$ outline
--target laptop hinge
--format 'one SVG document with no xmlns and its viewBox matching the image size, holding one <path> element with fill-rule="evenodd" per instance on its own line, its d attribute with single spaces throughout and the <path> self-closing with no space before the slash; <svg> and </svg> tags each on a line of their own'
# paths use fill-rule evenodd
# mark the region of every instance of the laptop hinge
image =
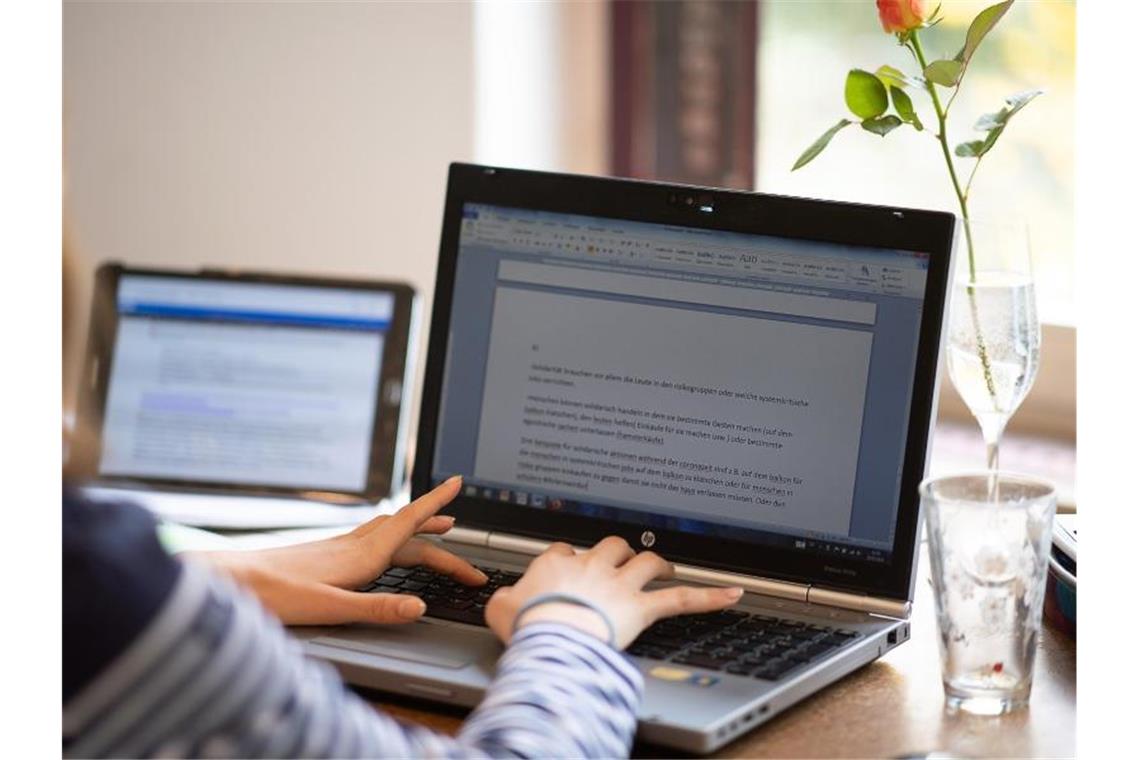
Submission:
<svg viewBox="0 0 1140 760">
<path fill-rule="evenodd" d="M 680 564 L 675 564 L 676 578 L 680 580 L 721 586 L 739 585 L 749 592 L 804 602 L 808 600 L 808 585 L 800 584 L 720 571 Z M 440 536 L 443 540 L 533 556 L 539 555 L 549 547 L 552 542 L 515 535 L 457 527 Z"/>
<path fill-rule="evenodd" d="M 911 611 L 911 602 L 856 594 L 838 591 L 813 586 L 809 588 L 807 600 L 811 603 L 837 607 L 903 619 L 908 618 Z"/>
<path fill-rule="evenodd" d="M 483 547 L 487 547 L 490 535 L 490 531 L 454 526 L 444 534 L 438 537 L 445 542 L 462 544 Z"/>
<path fill-rule="evenodd" d="M 808 601 L 809 585 L 778 580 L 680 564 L 675 564 L 675 577 L 679 580 L 722 586 L 739 586 L 752 593 L 804 602 Z"/>
<path fill-rule="evenodd" d="M 680 564 L 675 564 L 676 580 L 723 586 L 738 585 L 752 593 L 803 602 L 829 606 L 899 618 L 909 617 L 911 603 L 907 602 L 836 591 L 798 583 Z M 532 556 L 537 556 L 548 548 L 552 542 L 521 536 L 460 527 L 456 526 L 440 537 L 445 541 L 488 548 Z"/>
</svg>

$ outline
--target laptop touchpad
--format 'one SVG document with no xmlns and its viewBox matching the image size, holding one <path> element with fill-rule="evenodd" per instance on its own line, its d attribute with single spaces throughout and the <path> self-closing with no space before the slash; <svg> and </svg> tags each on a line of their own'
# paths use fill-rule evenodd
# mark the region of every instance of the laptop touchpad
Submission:
<svg viewBox="0 0 1140 760">
<path fill-rule="evenodd" d="M 488 658 L 494 661 L 502 647 L 489 631 L 473 631 L 469 629 L 418 622 L 407 626 L 354 626 L 338 629 L 333 633 L 311 639 L 309 643 L 336 647 L 424 664 L 454 669 L 459 669 L 477 660 Z"/>
</svg>

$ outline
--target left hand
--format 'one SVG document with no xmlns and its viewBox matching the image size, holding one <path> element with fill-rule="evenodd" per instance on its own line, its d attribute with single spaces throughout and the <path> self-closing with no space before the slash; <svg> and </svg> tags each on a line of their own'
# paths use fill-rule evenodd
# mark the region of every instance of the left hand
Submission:
<svg viewBox="0 0 1140 760">
<path fill-rule="evenodd" d="M 252 591 L 269 611 L 289 625 L 312 625 L 357 622 L 384 623 L 407 623 L 421 617 L 427 606 L 414 596 L 383 593 L 363 593 L 354 591 L 392 566 L 406 567 L 423 565 L 467 585 L 482 585 L 488 578 L 471 564 L 430 541 L 413 538 L 415 534 L 444 534 L 454 525 L 454 518 L 435 514 L 455 498 L 463 481 L 457 475 L 390 516 L 379 516 L 349 532 L 329 539 L 266 550 L 192 553 L 191 557 L 202 559 Z"/>
<path fill-rule="evenodd" d="M 551 544 L 545 552 L 532 561 L 517 583 L 498 589 L 486 605 L 486 618 L 489 626 L 504 643 L 509 643 L 515 629 L 532 623 L 553 622 L 569 625 L 605 640 L 611 632 L 602 617 L 580 606 L 563 602 L 549 602 L 527 610 L 520 618 L 518 611 L 528 599 L 547 593 L 564 593 L 589 601 L 605 614 L 612 626 L 613 645 L 623 650 L 644 630 L 656 621 L 673 615 L 711 612 L 732 606 L 741 599 L 744 590 L 739 587 L 721 588 L 680 586 L 648 591 L 643 590 L 650 581 L 672 579 L 674 566 L 653 552 L 636 553 L 624 539 L 611 535 L 597 543 L 593 548 L 576 552 L 570 545 L 559 542 Z"/>
</svg>

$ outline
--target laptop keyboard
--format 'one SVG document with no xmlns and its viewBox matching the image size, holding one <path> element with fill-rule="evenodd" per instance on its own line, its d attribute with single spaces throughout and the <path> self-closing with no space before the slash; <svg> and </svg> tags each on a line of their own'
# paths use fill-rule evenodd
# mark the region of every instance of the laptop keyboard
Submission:
<svg viewBox="0 0 1140 760">
<path fill-rule="evenodd" d="M 777 681 L 794 670 L 828 656 L 840 648 L 858 639 L 860 635 L 854 631 L 731 610 L 712 613 L 680 616 L 661 620 L 643 632 L 627 650 L 632 655 L 768 680 Z"/>
<path fill-rule="evenodd" d="M 521 574 L 485 567 L 478 568 L 488 576 L 488 584 L 475 587 L 465 585 L 425 568 L 391 568 L 374 581 L 359 590 L 366 591 L 412 594 L 421 598 L 427 606 L 426 616 L 445 620 L 486 626 L 484 615 L 486 604 L 490 597 L 499 587 L 512 585 L 520 578 Z"/>
<path fill-rule="evenodd" d="M 793 671 L 828 656 L 861 636 L 855 631 L 730 610 L 711 613 L 679 616 L 662 620 L 647 628 L 626 650 L 630 655 L 767 680 L 778 681 Z M 521 574 L 487 567 L 479 567 L 490 578 L 485 586 L 469 587 L 423 567 L 392 568 L 360 590 L 365 591 L 412 594 L 425 600 L 428 617 L 483 626 L 486 603 L 497 588 L 516 583 Z"/>
</svg>

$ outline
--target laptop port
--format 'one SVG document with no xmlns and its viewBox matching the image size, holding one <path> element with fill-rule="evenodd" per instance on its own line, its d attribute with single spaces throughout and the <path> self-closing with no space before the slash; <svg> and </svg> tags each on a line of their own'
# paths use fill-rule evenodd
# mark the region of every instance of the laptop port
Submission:
<svg viewBox="0 0 1140 760">
<path fill-rule="evenodd" d="M 894 645 L 898 643 L 898 630 L 894 629 L 888 633 L 887 640 L 890 645 Z"/>
</svg>

